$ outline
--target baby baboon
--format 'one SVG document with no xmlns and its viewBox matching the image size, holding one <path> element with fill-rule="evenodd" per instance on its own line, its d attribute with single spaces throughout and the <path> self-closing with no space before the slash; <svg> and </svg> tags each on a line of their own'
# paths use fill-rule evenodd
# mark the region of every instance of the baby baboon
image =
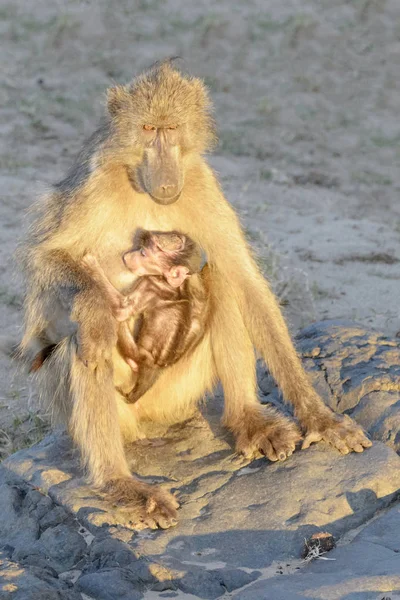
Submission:
<svg viewBox="0 0 400 600">
<path fill-rule="evenodd" d="M 215 139 L 210 100 L 202 80 L 181 73 L 166 60 L 140 75 L 128 85 L 112 87 L 108 93 L 108 114 L 98 131 L 90 138 L 69 173 L 37 207 L 37 212 L 21 253 L 27 282 L 26 329 L 21 349 L 58 344 L 39 372 L 43 398 L 62 415 L 78 448 L 92 484 L 107 490 L 113 498 L 131 504 L 134 518 L 154 526 L 168 527 L 175 522 L 177 503 L 173 495 L 133 478 L 124 454 L 123 440 L 130 441 L 142 436 L 145 421 L 172 423 L 188 418 L 200 398 L 220 379 L 224 389 L 225 406 L 223 422 L 235 434 L 237 450 L 249 456 L 262 452 L 271 460 L 282 460 L 291 455 L 301 434 L 296 423 L 270 407 L 262 407 L 257 400 L 254 346 L 262 354 L 285 399 L 294 405 L 294 413 L 305 436 L 303 447 L 322 438 L 344 453 L 360 452 L 371 444 L 359 426 L 346 416 L 333 414 L 313 389 L 294 348 L 276 299 L 252 258 L 237 217 L 221 191 L 217 178 L 203 156 Z M 210 310 L 205 334 L 194 350 L 162 373 L 156 382 L 138 402 L 129 406 L 115 389 L 115 380 L 127 383 L 133 372 L 116 350 L 118 325 L 111 313 L 106 295 L 80 264 L 85 253 L 95 254 L 109 281 L 123 293 L 131 285 L 133 275 L 120 269 L 120 258 L 137 229 L 186 232 L 207 255 Z"/>
<path fill-rule="evenodd" d="M 203 335 L 208 314 L 208 305 L 206 289 L 201 279 L 192 284 L 189 278 L 192 274 L 199 272 L 202 259 L 200 250 L 189 237 L 177 232 L 155 232 L 141 231 L 135 237 L 135 247 L 123 255 L 123 260 L 126 266 L 132 273 L 140 278 L 132 291 L 127 295 L 121 294 L 110 282 L 95 257 L 89 254 L 84 256 L 82 262 L 86 270 L 102 289 L 110 304 L 110 308 L 114 316 L 120 323 L 118 330 L 118 346 L 122 356 L 134 371 L 138 371 L 137 379 L 132 389 L 128 392 L 122 391 L 129 403 L 136 402 L 153 384 L 160 374 L 160 370 L 177 362 L 181 356 L 193 350 Z M 142 315 L 139 332 L 136 343 L 129 327 L 128 318 Z"/>
</svg>

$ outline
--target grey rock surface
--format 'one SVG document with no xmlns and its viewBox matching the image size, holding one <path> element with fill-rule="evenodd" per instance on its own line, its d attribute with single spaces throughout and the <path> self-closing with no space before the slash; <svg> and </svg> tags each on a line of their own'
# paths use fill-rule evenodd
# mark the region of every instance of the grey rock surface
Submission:
<svg viewBox="0 0 400 600">
<path fill-rule="evenodd" d="M 19 564 L 9 560 L 4 552 L 0 552 L 0 600 L 10 599 L 15 600 L 82 600 L 82 596 L 78 592 L 67 586 L 44 568 L 24 568 Z"/>
<path fill-rule="evenodd" d="M 381 440 L 398 452 L 400 448 L 400 340 L 390 338 L 349 321 L 322 321 L 303 329 L 297 336 L 296 343 L 304 364 L 311 377 L 315 387 L 328 405 L 336 412 L 349 414 L 369 432 L 372 439 Z M 264 395 L 266 401 L 281 405 L 281 400 L 277 389 L 263 364 L 258 364 L 258 378 L 260 390 Z"/>
<path fill-rule="evenodd" d="M 275 577 L 255 583 L 233 595 L 234 600 L 303 600 L 314 598 L 321 600 L 398 600 L 400 591 L 400 510 L 397 505 L 375 519 L 363 529 L 350 544 L 339 547 L 329 553 L 328 560 L 316 560 L 293 575 Z"/>
<path fill-rule="evenodd" d="M 400 352 L 398 343 L 352 324 L 318 323 L 302 331 L 297 343 L 315 383 L 329 405 L 360 420 L 378 441 L 362 454 L 341 455 L 322 444 L 294 454 L 286 463 L 270 463 L 263 458 L 251 463 L 235 455 L 231 438 L 220 425 L 221 398 L 216 395 L 201 414 L 184 424 L 167 429 L 154 429 L 150 440 L 138 442 L 128 450 L 133 470 L 147 480 L 177 491 L 181 504 L 179 526 L 166 531 L 136 530 L 131 526 L 129 510 L 110 505 L 85 485 L 78 467 L 78 457 L 65 433 L 54 433 L 36 446 L 8 457 L 0 471 L 0 541 L 10 565 L 19 564 L 27 577 L 37 577 L 37 571 L 46 573 L 45 585 L 58 593 L 82 593 L 101 600 L 142 598 L 147 592 L 166 597 L 185 592 L 199 598 L 218 598 L 230 592 L 244 598 L 340 598 L 364 600 L 384 590 L 397 589 L 396 568 L 400 576 L 397 541 L 400 537 L 400 518 L 397 505 L 358 534 L 354 541 L 329 553 L 336 561 L 316 561 L 292 575 L 279 575 L 267 580 L 265 573 L 279 561 L 288 563 L 300 557 L 305 538 L 318 531 L 329 531 L 337 539 L 365 523 L 397 500 L 400 488 L 400 459 L 397 455 L 396 398 L 399 381 Z M 268 392 L 262 401 L 281 402 L 263 366 L 258 366 L 260 388 Z"/>
</svg>

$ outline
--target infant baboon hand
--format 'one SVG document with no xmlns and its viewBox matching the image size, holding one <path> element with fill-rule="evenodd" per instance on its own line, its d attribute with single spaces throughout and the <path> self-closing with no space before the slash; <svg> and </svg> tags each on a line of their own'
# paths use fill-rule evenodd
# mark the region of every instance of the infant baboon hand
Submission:
<svg viewBox="0 0 400 600">
<path fill-rule="evenodd" d="M 361 427 L 354 422 L 348 415 L 339 415 L 330 411 L 323 414 L 319 422 L 317 422 L 317 426 L 314 425 L 307 430 L 304 441 L 302 445 L 302 449 L 308 448 L 311 444 L 322 440 L 330 444 L 343 454 L 347 454 L 352 451 L 360 453 L 364 451 L 364 449 L 372 446 L 372 442 L 368 439 Z"/>
</svg>

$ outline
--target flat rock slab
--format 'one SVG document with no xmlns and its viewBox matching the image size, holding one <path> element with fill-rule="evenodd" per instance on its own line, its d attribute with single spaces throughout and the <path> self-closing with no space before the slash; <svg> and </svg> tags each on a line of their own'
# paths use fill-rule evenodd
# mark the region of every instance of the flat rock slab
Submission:
<svg viewBox="0 0 400 600">
<path fill-rule="evenodd" d="M 0 521 L 0 539 L 5 542 L 7 559 L 28 568 L 51 568 L 51 577 L 63 585 L 97 599 L 141 599 L 148 589 L 170 598 L 179 590 L 199 598 L 217 598 L 228 592 L 255 594 L 249 597 L 279 599 L 279 595 L 256 596 L 265 586 L 263 571 L 276 561 L 289 561 L 300 556 L 306 538 L 317 531 L 328 531 L 337 538 L 367 521 L 396 498 L 400 489 L 400 459 L 394 451 L 396 437 L 387 440 L 392 448 L 378 441 L 362 454 L 341 455 L 322 444 L 296 453 L 285 463 L 270 463 L 263 458 L 251 463 L 234 455 L 231 437 L 219 425 L 220 404 L 217 397 L 202 414 L 184 424 L 165 430 L 154 430 L 152 441 L 134 443 L 128 451 L 132 466 L 145 480 L 167 486 L 177 492 L 181 503 L 178 527 L 166 531 L 132 530 L 129 511 L 108 504 L 85 485 L 78 468 L 78 457 L 65 434 L 52 434 L 35 447 L 15 453 L 3 463 L 0 496 L 3 515 Z M 298 342 L 306 363 L 330 405 L 360 415 L 356 411 L 367 395 L 376 424 L 379 407 L 372 411 L 372 393 L 394 393 L 394 388 L 386 392 L 381 386 L 398 386 L 394 352 L 399 352 L 397 343 L 352 325 L 321 323 L 304 331 Z M 267 581 L 279 591 L 284 581 L 295 581 L 287 598 L 326 597 L 317 595 L 303 596 L 303 577 L 316 577 L 319 570 L 334 563 L 319 561 L 298 574 Z M 264 399 L 279 403 L 279 396 L 272 388 L 267 389 L 268 377 L 260 368 L 260 385 L 268 394 Z M 321 570 L 321 585 L 339 585 L 340 579 L 329 581 Z M 368 374 L 367 361 L 379 381 L 376 385 Z M 31 494 L 40 509 L 32 509 Z M 344 341 L 344 349 L 340 345 L 340 330 Z M 357 361 L 359 351 L 365 357 Z M 361 537 L 357 544 L 366 545 Z M 394 547 L 386 551 L 396 554 Z"/>
<path fill-rule="evenodd" d="M 400 507 L 396 505 L 364 527 L 355 537 L 351 543 L 337 548 L 320 559 L 314 561 L 295 574 L 274 577 L 267 580 L 260 580 L 233 595 L 234 600 L 307 600 L 312 598 L 320 600 L 399 600 L 400 596 Z"/>
</svg>

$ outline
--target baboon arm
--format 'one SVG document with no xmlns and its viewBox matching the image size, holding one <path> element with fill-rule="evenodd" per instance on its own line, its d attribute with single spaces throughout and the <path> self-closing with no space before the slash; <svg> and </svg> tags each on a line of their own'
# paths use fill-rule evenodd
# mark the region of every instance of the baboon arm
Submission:
<svg viewBox="0 0 400 600">
<path fill-rule="evenodd" d="M 228 314 L 225 332 L 234 328 L 238 319 L 244 322 L 249 336 L 254 345 L 262 354 L 285 399 L 294 405 L 296 415 L 303 424 L 309 417 L 311 413 L 328 410 L 310 384 L 295 350 L 286 325 L 276 299 L 269 286 L 259 271 L 246 242 L 237 216 L 224 197 L 214 179 L 214 190 L 208 190 L 207 197 L 214 201 L 207 206 L 209 219 L 203 231 L 202 244 L 209 258 L 211 270 L 211 278 L 223 281 L 223 286 L 217 290 L 216 303 L 227 306 L 233 301 L 240 306 L 241 317 L 232 313 L 233 303 Z M 245 343 L 238 338 L 235 345 L 225 349 L 231 354 L 233 347 L 237 353 L 238 345 L 244 349 Z M 234 368 L 231 376 L 236 379 Z"/>
<path fill-rule="evenodd" d="M 127 358 L 130 359 L 136 363 L 139 359 L 139 353 L 138 348 L 132 333 L 130 329 L 127 321 L 120 323 L 118 330 L 118 346 L 121 352 L 125 359 Z"/>
<path fill-rule="evenodd" d="M 97 284 L 104 295 L 108 300 L 111 309 L 115 317 L 121 317 L 117 320 L 123 320 L 121 313 L 122 312 L 128 313 L 124 317 L 126 320 L 130 315 L 129 310 L 127 310 L 128 299 L 114 287 L 106 275 L 105 272 L 94 255 L 90 254 L 86 254 L 83 258 L 81 262 L 83 268 L 90 276 L 93 281 Z"/>
<path fill-rule="evenodd" d="M 78 324 L 78 335 L 79 357 L 87 364 L 97 364 L 99 360 L 110 359 L 112 348 L 116 344 L 117 336 L 117 324 L 111 313 L 109 302 L 102 289 L 97 283 L 67 251 L 59 249 L 50 249 L 40 254 L 39 268 L 42 264 L 41 285 L 51 289 L 62 305 L 70 313 L 70 319 Z"/>
<path fill-rule="evenodd" d="M 75 299 L 80 293 L 95 292 L 99 293 L 99 286 L 88 271 L 77 261 L 71 255 L 68 251 L 61 249 L 53 249 L 49 250 L 43 250 L 39 253 L 36 261 L 40 272 L 41 285 L 52 289 L 65 308 L 72 309 Z"/>
<path fill-rule="evenodd" d="M 98 286 L 108 301 L 113 314 L 116 319 L 121 322 L 126 320 L 133 316 L 140 314 L 158 304 L 157 297 L 151 287 L 150 280 L 146 277 L 141 277 L 135 287 L 134 292 L 126 296 L 119 292 L 112 284 L 108 278 L 94 255 L 90 254 L 86 254 L 83 258 L 81 263 L 84 269 Z"/>
</svg>

